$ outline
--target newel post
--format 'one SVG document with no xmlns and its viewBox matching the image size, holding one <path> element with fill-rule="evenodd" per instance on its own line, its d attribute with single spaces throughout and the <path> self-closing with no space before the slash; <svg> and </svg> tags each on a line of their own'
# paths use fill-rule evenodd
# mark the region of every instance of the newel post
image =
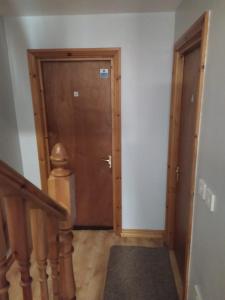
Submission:
<svg viewBox="0 0 225 300">
<path fill-rule="evenodd" d="M 75 197 L 74 176 L 71 170 L 67 169 L 68 161 L 68 157 L 64 147 L 60 142 L 53 147 L 50 159 L 53 167 L 50 176 L 48 180 L 48 189 L 49 195 L 68 210 L 68 216 L 67 220 L 63 222 L 59 222 L 59 271 L 60 289 L 59 291 L 60 295 L 60 299 L 65 300 L 72 300 L 76 299 L 76 292 L 74 275 L 73 268 L 73 262 L 72 258 L 73 252 L 73 235 L 72 228 L 74 223 L 75 215 Z"/>
</svg>

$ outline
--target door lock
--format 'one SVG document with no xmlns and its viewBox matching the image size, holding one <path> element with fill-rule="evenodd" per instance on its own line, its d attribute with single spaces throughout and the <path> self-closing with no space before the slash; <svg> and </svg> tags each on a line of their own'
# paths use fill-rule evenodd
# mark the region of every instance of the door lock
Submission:
<svg viewBox="0 0 225 300">
<path fill-rule="evenodd" d="M 110 169 L 112 168 L 112 156 L 110 155 L 109 154 L 108 159 L 101 159 L 106 162 L 107 162 Z"/>
</svg>

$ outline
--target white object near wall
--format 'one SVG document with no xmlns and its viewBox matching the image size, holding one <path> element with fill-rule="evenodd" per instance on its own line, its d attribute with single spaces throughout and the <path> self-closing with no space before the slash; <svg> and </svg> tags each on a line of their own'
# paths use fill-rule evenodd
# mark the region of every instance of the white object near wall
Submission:
<svg viewBox="0 0 225 300">
<path fill-rule="evenodd" d="M 200 196 L 202 200 L 204 200 L 206 205 L 210 211 L 210 212 L 214 212 L 215 208 L 216 201 L 216 197 L 212 190 L 209 188 L 204 180 L 200 178 L 199 180 L 199 184 L 198 193 Z"/>
<path fill-rule="evenodd" d="M 199 287 L 200 286 L 196 285 L 194 287 L 195 299 L 193 300 L 202 300 L 202 299 Z"/>
</svg>

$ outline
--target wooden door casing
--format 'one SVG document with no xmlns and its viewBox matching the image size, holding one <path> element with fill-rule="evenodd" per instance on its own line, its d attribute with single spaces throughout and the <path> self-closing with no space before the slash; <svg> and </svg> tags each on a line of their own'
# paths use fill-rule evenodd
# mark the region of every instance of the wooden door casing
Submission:
<svg viewBox="0 0 225 300">
<path fill-rule="evenodd" d="M 112 112 L 111 116 L 112 120 L 112 171 L 111 169 L 113 196 L 113 228 L 117 235 L 121 233 L 122 216 L 121 209 L 122 209 L 121 202 L 121 98 L 121 68 L 120 66 L 121 48 L 79 48 L 75 49 L 28 49 L 28 57 L 32 95 L 36 132 L 38 151 L 42 189 L 47 192 L 47 180 L 50 169 L 50 163 L 49 154 L 51 149 L 49 149 L 49 138 L 47 129 L 46 116 L 45 96 L 42 77 L 43 77 L 41 66 L 43 62 L 52 61 L 62 61 L 66 62 L 73 61 L 107 61 L 111 63 L 111 102 Z"/>
</svg>

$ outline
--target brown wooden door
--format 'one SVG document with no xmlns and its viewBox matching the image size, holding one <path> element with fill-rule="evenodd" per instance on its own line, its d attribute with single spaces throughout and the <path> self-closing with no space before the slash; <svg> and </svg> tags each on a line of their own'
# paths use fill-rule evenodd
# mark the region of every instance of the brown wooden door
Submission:
<svg viewBox="0 0 225 300">
<path fill-rule="evenodd" d="M 111 96 L 111 65 L 110 61 L 44 61 L 42 65 L 43 82 L 46 107 L 47 129 L 49 137 L 49 149 L 51 149 L 55 143 L 60 142 L 65 146 L 69 156 L 70 166 L 75 174 L 76 198 L 76 206 L 77 214 L 76 225 L 83 226 L 113 226 L 112 170 L 107 162 L 102 159 L 107 159 L 112 153 L 112 119 Z M 100 75 L 100 69 L 107 69 L 109 73 L 103 79 Z"/>
<path fill-rule="evenodd" d="M 187 251 L 188 235 L 188 229 L 190 225 L 191 201 L 190 191 L 192 186 L 192 174 L 194 166 L 193 164 L 194 158 L 194 144 L 197 112 L 198 104 L 196 100 L 196 96 L 198 84 L 200 65 L 200 49 L 199 47 L 184 55 L 183 84 L 182 91 L 181 108 L 180 131 L 178 155 L 178 167 L 177 171 L 178 178 L 176 198 L 175 217 L 175 242 L 174 247 L 175 253 L 182 278 L 184 279 L 187 261 Z"/>
</svg>

